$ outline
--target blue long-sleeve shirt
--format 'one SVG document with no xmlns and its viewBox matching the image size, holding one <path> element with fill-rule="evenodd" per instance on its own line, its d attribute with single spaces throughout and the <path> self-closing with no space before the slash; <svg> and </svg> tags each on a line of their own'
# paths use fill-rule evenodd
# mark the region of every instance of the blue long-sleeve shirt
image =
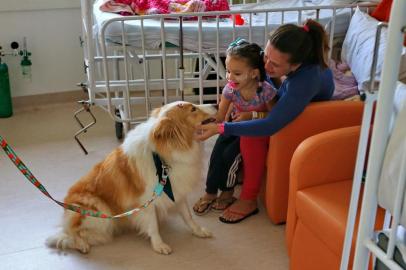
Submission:
<svg viewBox="0 0 406 270">
<path fill-rule="evenodd" d="M 287 78 L 283 82 L 278 90 L 277 96 L 278 100 L 266 117 L 267 118 L 248 121 L 238 122 L 226 122 L 224 125 L 224 135 L 245 136 L 269 136 L 274 134 L 296 118 L 305 108 L 311 101 L 315 101 L 330 100 L 334 90 L 333 72 L 329 69 L 322 70 L 319 65 L 308 65 L 302 64 L 297 70 L 292 73 L 287 75 Z"/>
</svg>

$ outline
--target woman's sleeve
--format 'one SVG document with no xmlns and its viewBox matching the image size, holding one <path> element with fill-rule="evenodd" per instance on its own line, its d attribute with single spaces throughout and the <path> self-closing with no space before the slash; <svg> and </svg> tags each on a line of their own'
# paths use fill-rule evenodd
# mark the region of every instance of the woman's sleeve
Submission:
<svg viewBox="0 0 406 270">
<path fill-rule="evenodd" d="M 245 136 L 271 136 L 296 118 L 305 108 L 310 102 L 320 86 L 320 82 L 319 78 L 314 80 L 309 80 L 305 83 L 301 80 L 292 80 L 286 85 L 287 93 L 281 97 L 269 113 L 267 117 L 263 119 L 239 122 L 225 123 L 224 126 L 224 135 Z"/>
</svg>

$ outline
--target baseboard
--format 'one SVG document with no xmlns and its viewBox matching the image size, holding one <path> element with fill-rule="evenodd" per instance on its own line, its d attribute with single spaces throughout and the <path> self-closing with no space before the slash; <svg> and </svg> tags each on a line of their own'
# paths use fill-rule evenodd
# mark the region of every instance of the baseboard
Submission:
<svg viewBox="0 0 406 270">
<path fill-rule="evenodd" d="M 54 93 L 42 94 L 26 96 L 14 97 L 12 99 L 13 105 L 13 109 L 16 110 L 26 109 L 28 107 L 32 107 L 41 106 L 59 103 L 73 102 L 85 99 L 88 99 L 88 95 L 82 90 L 74 90 L 70 91 L 60 92 Z"/>
</svg>

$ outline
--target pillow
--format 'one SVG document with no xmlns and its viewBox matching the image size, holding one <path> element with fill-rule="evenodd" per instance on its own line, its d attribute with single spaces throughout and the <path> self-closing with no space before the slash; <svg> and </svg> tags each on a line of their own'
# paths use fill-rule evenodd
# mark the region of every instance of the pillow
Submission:
<svg viewBox="0 0 406 270">
<path fill-rule="evenodd" d="M 392 3 L 393 0 L 382 0 L 382 1 L 376 8 L 372 13 L 371 16 L 380 21 L 388 22 L 389 20 Z"/>
<path fill-rule="evenodd" d="M 362 11 L 357 7 L 351 21 L 343 43 L 341 58 L 343 62 L 349 66 L 358 83 L 358 88 L 365 90 L 369 88 L 370 75 L 376 32 L 378 21 Z M 387 28 L 382 29 L 375 76 L 375 81 L 379 81 L 381 74 L 383 62 L 383 58 L 386 46 L 387 38 Z M 401 58 L 399 79 L 402 80 L 406 79 L 406 49 L 404 48 Z"/>
<path fill-rule="evenodd" d="M 381 171 L 381 175 L 378 188 L 378 204 L 393 214 L 395 207 L 395 198 L 399 183 L 402 179 L 402 169 L 405 165 L 404 162 L 405 162 L 404 158 L 406 146 L 406 125 L 404 125 L 406 118 L 406 107 L 403 106 L 397 116 L 387 145 L 382 167 Z M 406 211 L 402 211 L 400 219 L 400 224 L 406 227 Z M 401 207 L 406 210 L 406 196 L 403 200 Z"/>
<path fill-rule="evenodd" d="M 406 104 L 406 84 L 403 83 L 398 81 L 394 95 L 394 106 L 395 114 L 397 115 L 402 109 Z"/>
</svg>

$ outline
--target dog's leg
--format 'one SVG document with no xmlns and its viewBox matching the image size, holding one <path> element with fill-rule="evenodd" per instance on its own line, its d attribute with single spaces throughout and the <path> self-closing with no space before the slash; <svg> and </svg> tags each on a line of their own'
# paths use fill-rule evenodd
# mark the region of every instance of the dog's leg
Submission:
<svg viewBox="0 0 406 270">
<path fill-rule="evenodd" d="M 167 255 L 171 253 L 172 251 L 171 247 L 165 243 L 163 241 L 160 235 L 159 230 L 158 219 L 155 207 L 151 204 L 150 209 L 144 210 L 146 211 L 143 216 L 143 221 L 138 225 L 140 226 L 142 231 L 146 232 L 150 239 L 152 247 L 156 252 Z"/>
<path fill-rule="evenodd" d="M 205 228 L 197 224 L 193 219 L 191 213 L 185 200 L 180 201 L 182 202 L 177 202 L 177 206 L 178 210 L 184 221 L 189 227 L 194 235 L 203 238 L 212 237 L 212 233 Z"/>
</svg>

